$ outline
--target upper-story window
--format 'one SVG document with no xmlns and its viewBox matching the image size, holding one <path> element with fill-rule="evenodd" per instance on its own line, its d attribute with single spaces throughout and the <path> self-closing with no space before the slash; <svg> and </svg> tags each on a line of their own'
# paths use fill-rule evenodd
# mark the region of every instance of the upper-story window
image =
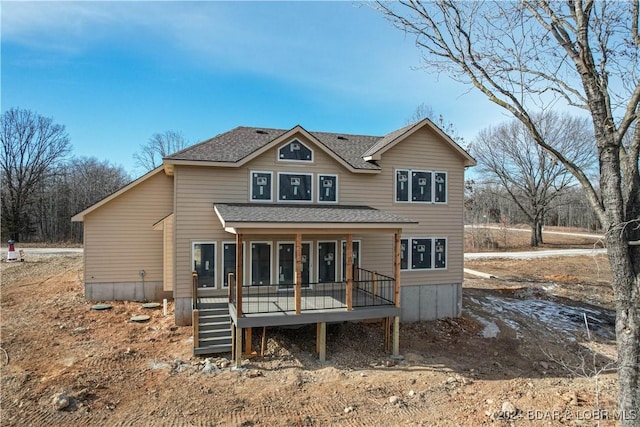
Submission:
<svg viewBox="0 0 640 427">
<path fill-rule="evenodd" d="M 278 153 L 278 159 L 281 161 L 288 161 L 313 162 L 313 150 L 305 145 L 297 139 L 295 139 L 279 148 Z"/>
<path fill-rule="evenodd" d="M 313 175 L 300 173 L 296 174 L 290 173 L 278 173 L 278 201 L 312 201 L 312 181 Z"/>
<path fill-rule="evenodd" d="M 395 172 L 395 202 L 437 203 L 446 203 L 447 199 L 446 182 L 446 172 L 404 169 L 397 169 Z"/>
<path fill-rule="evenodd" d="M 251 186 L 250 191 L 251 201 L 272 201 L 272 172 L 251 171 Z"/>
<path fill-rule="evenodd" d="M 334 203 L 338 202 L 338 179 L 337 175 L 330 175 L 318 174 L 318 203 Z"/>
</svg>

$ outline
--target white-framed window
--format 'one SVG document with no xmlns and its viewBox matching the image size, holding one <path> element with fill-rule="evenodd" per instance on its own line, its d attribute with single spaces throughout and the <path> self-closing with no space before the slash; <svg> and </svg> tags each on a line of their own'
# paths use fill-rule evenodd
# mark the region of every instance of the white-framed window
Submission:
<svg viewBox="0 0 640 427">
<path fill-rule="evenodd" d="M 277 275 L 277 282 L 280 289 L 290 289 L 294 286 L 295 280 L 295 242 L 287 241 L 285 242 L 278 242 L 277 263 L 278 268 Z M 312 246 L 311 242 L 306 241 L 302 243 L 302 252 L 301 256 L 302 266 L 301 276 L 302 282 L 302 287 L 307 288 L 311 287 L 311 273 L 313 266 L 312 259 Z"/>
<path fill-rule="evenodd" d="M 216 242 L 208 241 L 194 241 L 192 244 L 192 270 L 198 274 L 198 287 L 216 288 Z"/>
<path fill-rule="evenodd" d="M 262 286 L 271 285 L 272 281 L 271 267 L 272 261 L 272 247 L 271 242 L 264 242 L 252 241 L 250 244 L 250 261 L 251 269 L 250 274 L 252 286 Z"/>
<path fill-rule="evenodd" d="M 395 201 L 399 203 L 446 203 L 447 199 L 447 173 L 442 171 L 415 170 L 413 169 L 396 169 L 394 177 L 395 183 Z"/>
<path fill-rule="evenodd" d="M 313 178 L 313 174 L 305 173 L 286 173 L 278 172 L 278 201 L 283 202 L 311 202 L 313 193 L 312 188 Z"/>
<path fill-rule="evenodd" d="M 326 283 L 335 282 L 336 278 L 336 268 L 337 258 L 336 254 L 337 246 L 337 241 L 317 241 L 317 258 L 318 270 L 317 268 L 318 283 Z"/>
<path fill-rule="evenodd" d="M 338 203 L 338 176 L 335 174 L 318 174 L 317 198 L 318 203 Z"/>
<path fill-rule="evenodd" d="M 236 269 L 236 259 L 237 254 L 236 249 L 236 242 L 222 242 L 222 278 L 223 288 L 227 288 L 229 284 L 228 283 L 228 277 L 229 273 L 233 273 L 235 277 Z"/>
<path fill-rule="evenodd" d="M 401 270 L 408 270 L 409 268 L 409 251 L 408 253 L 409 245 L 409 239 L 400 239 L 401 248 L 400 249 L 400 258 Z"/>
<path fill-rule="evenodd" d="M 434 203 L 447 203 L 447 173 L 442 171 L 434 171 Z"/>
<path fill-rule="evenodd" d="M 416 270 L 433 269 L 433 238 L 412 238 L 411 243 L 410 251 L 411 257 L 411 269 Z"/>
<path fill-rule="evenodd" d="M 411 238 L 401 238 L 401 257 L 400 262 L 401 266 L 401 270 L 422 270 L 447 269 L 447 239 L 442 237 L 415 237 Z"/>
<path fill-rule="evenodd" d="M 269 171 L 250 171 L 250 193 L 249 197 L 250 201 L 267 202 L 273 201 L 273 194 L 272 190 L 273 186 L 272 177 L 273 179 L 273 173 Z"/>
<path fill-rule="evenodd" d="M 278 161 L 299 162 L 313 162 L 313 149 L 312 149 L 297 139 L 293 139 L 293 140 L 285 144 L 278 149 Z"/>
<path fill-rule="evenodd" d="M 447 240 L 444 238 L 434 238 L 434 269 L 446 269 L 447 257 Z"/>
<path fill-rule="evenodd" d="M 352 247 L 353 265 L 359 267 L 361 264 L 361 240 L 352 240 Z M 342 268 L 341 272 L 343 281 L 346 280 L 346 240 L 342 240 L 341 244 L 342 252 Z"/>
</svg>

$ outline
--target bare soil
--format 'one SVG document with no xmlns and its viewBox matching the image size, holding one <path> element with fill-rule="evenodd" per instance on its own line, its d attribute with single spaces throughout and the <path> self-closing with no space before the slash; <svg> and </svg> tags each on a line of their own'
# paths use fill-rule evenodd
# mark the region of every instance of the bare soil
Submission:
<svg viewBox="0 0 640 427">
<path fill-rule="evenodd" d="M 0 404 L 2 426 L 150 425 L 263 426 L 357 426 L 596 425 L 616 425 L 617 377 L 613 369 L 616 356 L 613 329 L 612 297 L 604 260 L 595 271 L 590 257 L 521 261 L 475 261 L 468 267 L 496 274 L 500 279 L 465 278 L 463 317 L 401 325 L 401 360 L 393 360 L 382 350 L 383 332 L 380 323 L 348 323 L 328 325 L 328 361 L 320 364 L 315 353 L 315 328 L 267 329 L 266 356 L 245 359 L 242 370 L 232 369 L 225 354 L 207 359 L 191 356 L 192 330 L 188 327 L 175 327 L 170 302 L 168 317 L 159 309 L 145 309 L 137 302 L 113 302 L 110 310 L 94 311 L 82 294 L 82 260 L 81 256 L 29 258 L 25 263 L 2 263 L 0 367 L 2 398 Z M 59 392 L 69 396 L 69 405 L 63 409 L 54 408 L 53 399 Z M 132 315 L 147 314 L 152 318 L 146 323 L 131 322 Z M 254 330 L 253 342 L 259 346 L 261 331 Z M 590 328 L 587 334 L 584 315 Z"/>
</svg>

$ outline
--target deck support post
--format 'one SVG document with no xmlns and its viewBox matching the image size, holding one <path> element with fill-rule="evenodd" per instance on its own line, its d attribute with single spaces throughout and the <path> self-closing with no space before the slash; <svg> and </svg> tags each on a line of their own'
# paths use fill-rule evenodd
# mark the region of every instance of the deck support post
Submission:
<svg viewBox="0 0 640 427">
<path fill-rule="evenodd" d="M 232 340 L 231 347 L 231 360 L 235 360 L 236 354 L 236 327 L 235 323 L 231 322 L 231 329 L 232 337 L 231 335 Z"/>
<path fill-rule="evenodd" d="M 394 235 L 394 278 L 395 280 L 394 297 L 395 306 L 399 308 L 401 295 L 400 296 L 401 274 L 401 230 L 399 228 Z M 393 322 L 393 349 L 392 353 L 395 357 L 399 355 L 399 343 L 400 321 L 400 317 L 395 315 Z"/>
<path fill-rule="evenodd" d="M 242 307 L 243 306 L 242 301 L 243 266 L 244 262 L 243 257 L 243 235 L 239 231 L 236 235 L 236 302 L 236 313 L 238 318 L 242 316 L 243 312 Z"/>
<path fill-rule="evenodd" d="M 261 346 L 261 351 L 260 356 L 263 357 L 264 357 L 265 350 L 266 346 L 266 326 L 264 326 L 263 329 L 262 333 Z"/>
<path fill-rule="evenodd" d="M 320 362 L 326 362 L 326 322 L 321 322 L 317 324 L 317 329 L 316 346 L 318 351 L 319 357 Z"/>
<path fill-rule="evenodd" d="M 345 276 L 347 284 L 346 287 L 346 303 L 348 311 L 352 310 L 353 306 L 353 241 L 353 237 L 350 233 L 347 235 L 346 248 L 346 262 L 345 266 L 346 272 Z"/>
<path fill-rule="evenodd" d="M 295 240 L 295 311 L 296 315 L 301 314 L 301 292 L 302 270 L 302 234 L 297 232 Z"/>
<path fill-rule="evenodd" d="M 235 368 L 237 369 L 241 368 L 242 351 L 242 347 L 243 329 L 236 326 L 235 331 Z"/>
<path fill-rule="evenodd" d="M 252 328 L 246 328 L 244 329 L 245 333 L 245 353 L 246 357 L 251 356 L 252 352 L 251 347 L 252 349 Z"/>
<path fill-rule="evenodd" d="M 382 319 L 382 326 L 383 330 L 384 342 L 383 348 L 385 352 L 391 352 L 391 319 L 392 318 L 386 317 Z"/>
<path fill-rule="evenodd" d="M 400 323 L 400 319 L 399 315 L 394 317 L 393 326 L 393 353 L 392 351 L 393 356 L 399 356 L 399 337 Z"/>
</svg>

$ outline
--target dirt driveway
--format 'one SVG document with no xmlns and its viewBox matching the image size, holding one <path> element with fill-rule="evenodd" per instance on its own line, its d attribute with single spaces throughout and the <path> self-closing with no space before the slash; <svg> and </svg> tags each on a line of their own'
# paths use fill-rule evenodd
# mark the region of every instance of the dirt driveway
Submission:
<svg viewBox="0 0 640 427">
<path fill-rule="evenodd" d="M 565 425 L 595 425 L 599 417 L 601 425 L 615 425 L 616 375 L 612 369 L 614 360 L 612 296 L 602 272 L 595 276 L 585 273 L 589 259 L 564 259 L 555 270 L 547 260 L 544 275 L 523 260 L 510 260 L 505 268 L 497 261 L 477 260 L 468 267 L 495 274 L 503 279 L 466 279 L 462 318 L 401 325 L 401 361 L 392 360 L 382 350 L 382 328 L 378 322 L 333 324 L 328 327 L 328 362 L 320 363 L 314 353 L 315 328 L 267 329 L 267 355 L 246 360 L 243 370 L 232 370 L 224 355 L 208 359 L 191 357 L 191 329 L 174 327 L 171 315 L 164 317 L 161 309 L 146 309 L 134 302 L 115 302 L 111 310 L 95 311 L 83 298 L 81 280 L 82 259 L 78 255 L 28 260 L 24 263 L 2 264 L 1 408 L 1 426 L 149 425 L 260 426 L 386 426 Z M 135 314 L 150 314 L 147 324 L 129 321 Z M 259 331 L 255 331 L 254 343 L 260 343 Z M 585 314 L 589 328 L 590 340 L 584 322 Z"/>
</svg>

